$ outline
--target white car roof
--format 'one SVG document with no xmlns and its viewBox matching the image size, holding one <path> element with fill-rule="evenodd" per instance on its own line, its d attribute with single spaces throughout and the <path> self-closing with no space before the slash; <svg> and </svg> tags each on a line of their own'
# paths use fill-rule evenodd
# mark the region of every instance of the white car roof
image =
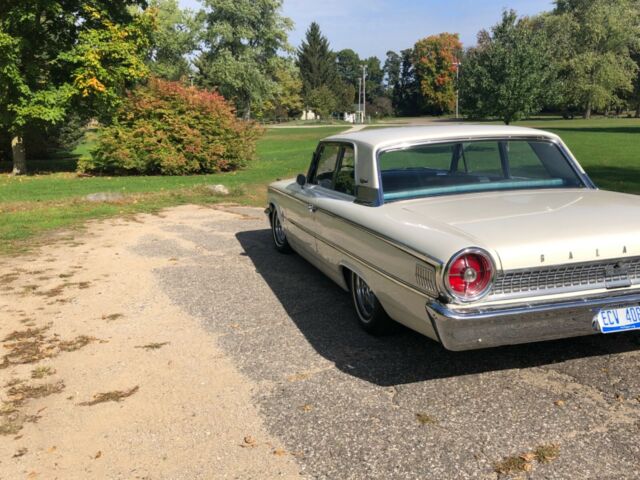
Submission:
<svg viewBox="0 0 640 480">
<path fill-rule="evenodd" d="M 553 139 L 558 138 L 555 134 L 531 128 L 499 125 L 454 124 L 452 125 L 442 125 L 407 127 L 377 128 L 348 133 L 343 133 L 327 137 L 322 141 L 344 141 L 356 143 L 360 145 L 365 146 L 374 151 L 380 148 L 405 143 L 414 143 L 424 141 L 470 138 L 525 136 L 544 137 Z"/>
</svg>

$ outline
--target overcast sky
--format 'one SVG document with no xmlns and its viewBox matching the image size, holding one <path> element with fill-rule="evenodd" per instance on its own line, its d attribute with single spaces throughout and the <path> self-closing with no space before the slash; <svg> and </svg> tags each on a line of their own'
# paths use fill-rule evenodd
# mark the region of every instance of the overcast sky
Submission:
<svg viewBox="0 0 640 480">
<path fill-rule="evenodd" d="M 284 0 L 283 13 L 295 22 L 294 30 L 289 34 L 290 43 L 295 47 L 299 46 L 311 21 L 318 22 L 324 35 L 328 38 L 333 50 L 348 48 L 355 50 L 361 57 L 378 56 L 383 61 L 388 50 L 398 51 L 410 47 L 419 39 L 432 34 L 443 32 L 459 33 L 464 44 L 468 46 L 475 44 L 476 33 L 481 29 L 489 27 L 498 21 L 504 9 L 515 9 L 520 15 L 529 15 L 552 9 L 552 0 L 403 0 L 399 1 L 385 0 Z M 180 0 L 181 5 L 191 8 L 199 8 L 198 0 Z"/>
</svg>

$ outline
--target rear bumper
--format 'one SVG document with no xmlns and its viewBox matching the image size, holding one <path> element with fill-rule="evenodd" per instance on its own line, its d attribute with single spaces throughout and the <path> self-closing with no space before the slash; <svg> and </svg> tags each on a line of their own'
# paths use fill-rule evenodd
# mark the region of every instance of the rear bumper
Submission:
<svg viewBox="0 0 640 480">
<path fill-rule="evenodd" d="M 549 340 L 594 334 L 600 332 L 593 321 L 596 314 L 601 308 L 614 308 L 636 306 L 640 305 L 640 293 L 636 292 L 631 294 L 612 296 L 566 300 L 546 303 L 526 304 L 504 308 L 491 307 L 461 310 L 436 302 L 427 303 L 426 310 L 441 343 L 447 349 L 457 351 Z"/>
</svg>

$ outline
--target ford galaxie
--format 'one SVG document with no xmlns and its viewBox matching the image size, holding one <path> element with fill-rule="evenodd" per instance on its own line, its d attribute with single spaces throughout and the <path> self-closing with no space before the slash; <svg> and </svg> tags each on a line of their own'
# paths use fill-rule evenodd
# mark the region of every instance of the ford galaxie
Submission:
<svg viewBox="0 0 640 480">
<path fill-rule="evenodd" d="M 559 137 L 553 134 L 524 127 L 456 125 L 378 129 L 336 135 L 320 141 L 307 174 L 271 184 L 268 194 L 268 213 L 275 247 L 280 252 L 296 251 L 351 294 L 357 318 L 364 330 L 374 334 L 384 332 L 394 320 L 440 342 L 446 349 L 463 350 L 600 333 L 640 329 L 640 196 L 598 190 Z"/>
</svg>

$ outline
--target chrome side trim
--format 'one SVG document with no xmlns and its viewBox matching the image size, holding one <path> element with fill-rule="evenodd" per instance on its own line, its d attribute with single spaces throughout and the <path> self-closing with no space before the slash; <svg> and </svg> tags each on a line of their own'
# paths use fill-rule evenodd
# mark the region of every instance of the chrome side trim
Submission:
<svg viewBox="0 0 640 480">
<path fill-rule="evenodd" d="M 418 294 L 426 298 L 433 299 L 434 297 L 426 292 L 419 289 L 415 286 L 403 280 L 388 272 L 379 268 L 355 254 L 332 242 L 320 236 L 315 232 L 313 232 L 296 222 L 288 218 L 289 222 L 306 233 L 312 236 L 317 240 L 335 249 L 341 253 L 358 262 L 389 280 Z"/>
<path fill-rule="evenodd" d="M 368 228 L 362 225 L 347 219 L 325 209 L 318 207 L 316 211 L 324 213 L 332 217 L 340 220 L 348 224 L 353 227 L 365 232 L 390 245 L 403 251 L 408 254 L 433 266 L 439 271 L 443 266 L 443 261 L 424 253 L 419 252 L 404 244 Z M 277 193 L 287 197 L 291 198 L 300 203 L 306 204 L 307 203 L 288 193 L 269 186 L 269 191 L 273 193 Z"/>
</svg>

